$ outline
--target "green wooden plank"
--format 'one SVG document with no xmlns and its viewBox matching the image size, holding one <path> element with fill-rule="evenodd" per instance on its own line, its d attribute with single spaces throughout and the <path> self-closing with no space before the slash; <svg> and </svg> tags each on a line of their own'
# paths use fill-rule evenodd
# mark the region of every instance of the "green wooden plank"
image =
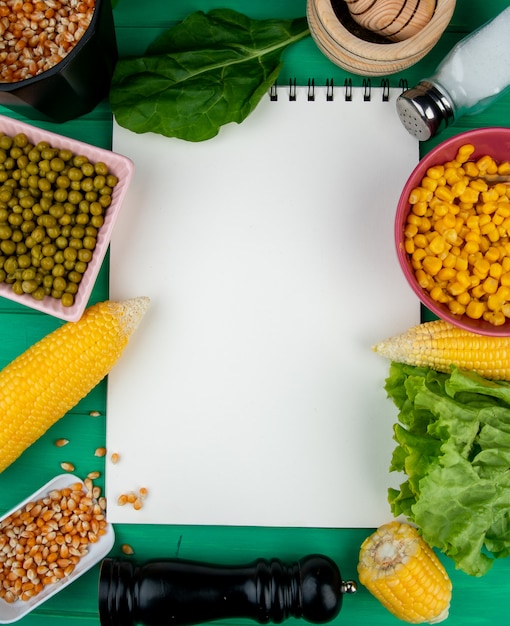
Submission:
<svg viewBox="0 0 510 626">
<path fill-rule="evenodd" d="M 111 554 L 120 556 L 123 542 L 133 546 L 136 560 L 174 556 L 237 564 L 259 557 L 293 560 L 311 552 L 323 552 L 333 557 L 339 564 L 345 577 L 356 577 L 357 550 L 370 529 L 297 529 L 116 525 L 116 544 Z M 94 458 L 94 450 L 105 442 L 106 386 L 105 380 L 74 409 L 57 423 L 17 461 L 0 475 L 0 511 L 5 511 L 60 471 L 60 461 L 73 461 L 80 476 L 97 469 L 104 471 L 104 459 Z M 275 0 L 271 2 L 255 3 L 244 0 L 183 0 L 171 3 L 166 0 L 119 0 L 114 13 L 120 55 L 140 54 L 157 35 L 195 10 L 208 10 L 215 7 L 230 7 L 256 18 L 295 17 L 305 14 L 306 0 Z M 506 559 L 496 563 L 492 571 L 482 579 L 475 579 L 455 570 L 450 560 L 442 558 L 452 579 L 454 590 L 451 614 L 447 623 L 452 626 L 487 626 L 506 622 L 510 574 L 510 560 Z M 19 622 L 23 626 L 45 626 L 50 623 L 59 626 L 98 626 L 97 603 L 98 566 L 75 583 Z M 509 4 L 500 0 L 484 3 L 474 0 L 458 2 L 450 27 L 429 55 L 404 73 L 409 85 L 432 73 L 439 61 L 463 35 L 498 13 Z M 61 322 L 0 298 L 0 367 L 39 338 Z M 319 85 L 332 78 L 339 87 L 349 75 L 326 59 L 310 37 L 285 51 L 280 79 L 281 85 L 295 77 L 298 84 L 305 84 L 312 76 Z M 34 124 L 104 147 L 111 146 L 111 114 L 107 103 L 103 102 L 91 114 L 58 126 L 35 121 Z M 343 626 L 390 626 L 402 623 L 387 613 L 377 601 L 361 588 L 353 598 L 346 598 L 342 612 L 335 622 Z M 422 154 L 447 137 L 467 129 L 485 125 L 508 125 L 509 95 L 478 116 L 468 118 L 422 146 Z M 106 259 L 91 300 L 97 301 L 108 297 L 108 261 Z M 55 448 L 54 441 L 62 436 L 71 440 L 66 448 Z M 224 620 L 222 624 L 247 624 L 247 620 Z M 8 110 L 0 108 L 0 113 L 23 119 Z M 361 77 L 352 76 L 354 84 L 361 84 Z M 389 77 L 397 85 L 399 76 Z M 93 410 L 101 414 L 91 418 Z M 291 626 L 299 621 L 289 620 Z"/>
</svg>

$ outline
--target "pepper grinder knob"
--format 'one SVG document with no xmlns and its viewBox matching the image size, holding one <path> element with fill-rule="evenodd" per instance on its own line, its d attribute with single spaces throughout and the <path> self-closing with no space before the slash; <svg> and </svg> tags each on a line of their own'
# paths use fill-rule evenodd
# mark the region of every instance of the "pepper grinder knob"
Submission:
<svg viewBox="0 0 510 626">
<path fill-rule="evenodd" d="M 246 566 L 227 566 L 177 559 L 150 561 L 138 566 L 126 559 L 105 558 L 101 564 L 99 586 L 99 614 L 101 626 L 180 626 L 201 623 L 224 618 L 250 618 L 262 624 L 270 622 L 280 623 L 289 617 L 301 618 L 316 624 L 328 622 L 337 616 L 341 609 L 343 595 L 356 592 L 356 582 L 342 580 L 338 566 L 324 555 L 311 555 L 287 566 L 277 559 L 269 560 L 259 559 Z"/>
</svg>

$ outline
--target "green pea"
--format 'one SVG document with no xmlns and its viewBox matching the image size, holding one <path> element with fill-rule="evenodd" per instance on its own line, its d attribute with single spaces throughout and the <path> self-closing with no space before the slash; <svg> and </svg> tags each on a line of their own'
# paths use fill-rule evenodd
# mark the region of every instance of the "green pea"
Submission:
<svg viewBox="0 0 510 626">
<path fill-rule="evenodd" d="M 68 201 L 74 205 L 78 205 L 82 200 L 83 199 L 83 195 L 80 191 L 76 190 L 70 190 L 68 194 Z"/>
<path fill-rule="evenodd" d="M 78 168 L 81 168 L 85 163 L 89 162 L 89 160 L 86 156 L 82 155 L 77 155 L 73 157 L 72 161 L 74 166 Z"/>
<path fill-rule="evenodd" d="M 61 233 L 60 236 L 55 239 L 55 244 L 59 250 L 63 250 L 68 247 L 67 246 L 68 242 L 67 237 L 64 237 Z"/>
<path fill-rule="evenodd" d="M 46 178 L 40 178 L 38 182 L 38 187 L 41 191 L 46 192 L 50 191 L 51 189 L 51 181 Z"/>
<path fill-rule="evenodd" d="M 70 293 L 66 292 L 64 293 L 63 293 L 61 298 L 61 302 L 64 307 L 71 307 L 74 303 L 74 295 Z"/>
<path fill-rule="evenodd" d="M 31 264 L 31 258 L 29 255 L 25 253 L 18 256 L 18 266 L 23 269 L 29 268 Z"/>
<path fill-rule="evenodd" d="M 8 275 L 9 274 L 13 274 L 18 268 L 18 262 L 16 258 L 12 256 L 11 256 L 6 259 L 6 260 L 4 264 L 4 268 Z"/>
<path fill-rule="evenodd" d="M 55 264 L 52 270 L 52 275 L 55 277 L 62 277 L 66 274 L 65 269 L 63 264 Z"/>
<path fill-rule="evenodd" d="M 85 247 L 79 250 L 78 251 L 78 258 L 79 262 L 88 263 L 91 261 L 92 257 L 92 251 L 85 246 Z"/>
<path fill-rule="evenodd" d="M 80 274 L 84 274 L 88 266 L 88 263 L 81 261 L 77 261 L 74 268 L 76 272 L 79 272 Z"/>
<path fill-rule="evenodd" d="M 12 235 L 12 228 L 7 224 L 4 224 L 0 225 L 0 239 L 3 240 L 9 240 Z"/>
<path fill-rule="evenodd" d="M 53 244 L 47 244 L 42 247 L 42 252 L 43 256 L 54 256 L 57 250 L 56 246 Z"/>
<path fill-rule="evenodd" d="M 41 301 L 46 296 L 45 291 L 43 287 L 39 286 L 31 293 L 32 298 L 33 298 L 37 301 Z"/>
<path fill-rule="evenodd" d="M 63 276 L 57 276 L 53 278 L 53 289 L 55 289 L 62 292 L 66 289 L 67 285 L 67 282 Z"/>
<path fill-rule="evenodd" d="M 75 221 L 77 225 L 84 226 L 88 225 L 89 220 L 89 216 L 84 212 L 83 213 L 79 213 L 76 217 Z"/>
<path fill-rule="evenodd" d="M 70 246 L 63 250 L 65 260 L 74 262 L 76 259 L 78 255 L 78 251 L 74 248 Z"/>
<path fill-rule="evenodd" d="M 59 219 L 65 214 L 65 210 L 63 204 L 61 204 L 61 202 L 57 197 L 57 190 L 55 193 L 55 197 L 56 203 L 51 206 L 49 210 L 49 214 L 53 217 L 58 220 Z M 66 193 L 65 190 L 64 193 Z"/>
<path fill-rule="evenodd" d="M 23 289 L 22 282 L 21 280 L 15 280 L 15 281 L 12 285 L 12 291 L 17 295 L 22 295 L 25 293 Z"/>
<path fill-rule="evenodd" d="M 65 169 L 65 164 L 64 160 L 59 157 L 52 157 L 50 161 L 50 169 L 56 172 L 61 172 Z"/>
<path fill-rule="evenodd" d="M 83 239 L 83 247 L 87 249 L 88 250 L 94 250 L 96 246 L 97 242 L 96 237 L 86 236 Z"/>
<path fill-rule="evenodd" d="M 111 196 L 107 195 L 100 195 L 98 201 L 101 205 L 105 209 L 109 207 L 111 203 Z"/>
<path fill-rule="evenodd" d="M 41 259 L 40 264 L 41 269 L 45 271 L 51 271 L 53 268 L 55 264 L 54 258 L 50 256 L 46 256 Z"/>
<path fill-rule="evenodd" d="M 69 149 L 60 149 L 58 154 L 60 158 L 66 162 L 71 161 L 72 157 L 73 159 L 73 154 L 71 150 Z"/>
<path fill-rule="evenodd" d="M 7 135 L 2 135 L 0 138 L 0 148 L 7 151 L 11 148 L 13 141 L 11 137 Z"/>
<path fill-rule="evenodd" d="M 70 181 L 81 181 L 83 177 L 83 173 L 81 169 L 78 167 L 71 167 L 69 170 L 68 174 Z"/>
</svg>

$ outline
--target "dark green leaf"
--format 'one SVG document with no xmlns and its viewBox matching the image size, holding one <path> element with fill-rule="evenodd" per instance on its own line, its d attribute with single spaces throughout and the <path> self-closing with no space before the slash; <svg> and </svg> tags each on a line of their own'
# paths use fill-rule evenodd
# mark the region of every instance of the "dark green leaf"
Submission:
<svg viewBox="0 0 510 626">
<path fill-rule="evenodd" d="M 206 14 L 200 11 L 192 14 L 179 24 L 163 34 L 150 45 L 143 57 L 121 60 L 117 63 L 110 93 L 110 101 L 115 118 L 119 124 L 137 133 L 154 132 L 191 141 L 206 140 L 216 135 L 222 125 L 232 122 L 240 123 L 249 115 L 274 83 L 281 69 L 281 54 L 287 46 L 307 36 L 309 32 L 306 17 L 289 20 L 255 20 L 229 9 L 216 9 Z"/>
</svg>

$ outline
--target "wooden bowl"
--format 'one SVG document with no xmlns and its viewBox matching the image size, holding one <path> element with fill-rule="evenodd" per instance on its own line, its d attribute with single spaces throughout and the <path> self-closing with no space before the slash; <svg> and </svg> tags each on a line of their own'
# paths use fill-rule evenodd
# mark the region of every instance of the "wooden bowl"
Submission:
<svg viewBox="0 0 510 626">
<path fill-rule="evenodd" d="M 448 25 L 455 9 L 455 0 L 438 0 L 434 14 L 426 26 L 417 34 L 403 41 L 394 42 L 362 28 L 352 18 L 344 0 L 307 0 L 307 17 L 311 34 L 320 50 L 335 64 L 352 73 L 367 76 L 382 76 L 396 73 L 409 67 L 424 57 L 435 45 Z"/>
</svg>

